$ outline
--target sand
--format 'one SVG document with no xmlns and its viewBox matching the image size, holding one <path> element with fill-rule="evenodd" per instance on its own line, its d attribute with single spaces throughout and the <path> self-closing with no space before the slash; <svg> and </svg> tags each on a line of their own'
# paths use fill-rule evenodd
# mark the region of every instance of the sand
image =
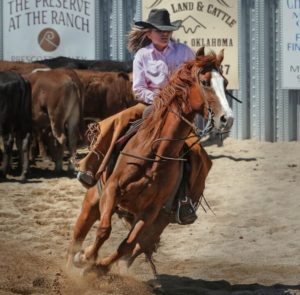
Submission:
<svg viewBox="0 0 300 295">
<path fill-rule="evenodd" d="M 212 145 L 205 147 L 214 162 L 206 183 L 205 196 L 213 211 L 198 209 L 198 218 L 194 224 L 187 226 L 171 225 L 163 232 L 161 244 L 154 256 L 159 276 L 158 280 L 153 280 L 150 267 L 142 256 L 137 259 L 131 269 L 125 271 L 121 264 L 113 268 L 110 274 L 98 277 L 93 274 L 83 277 L 79 270 L 67 271 L 65 267 L 66 256 L 72 229 L 81 206 L 85 191 L 75 178 L 66 173 L 59 177 L 54 175 L 52 162 L 38 161 L 33 170 L 32 178 L 25 184 L 18 181 L 18 177 L 10 177 L 8 181 L 0 183 L 0 294 L 81 294 L 85 295 L 108 294 L 236 294 L 300 294 L 300 142 L 273 143 L 250 140 L 235 140 L 227 137 L 222 147 Z M 112 237 L 104 246 L 100 255 L 106 255 L 119 244 L 127 232 L 120 220 L 114 217 Z M 95 226 L 87 237 L 85 245 L 89 244 L 95 237 Z"/>
</svg>

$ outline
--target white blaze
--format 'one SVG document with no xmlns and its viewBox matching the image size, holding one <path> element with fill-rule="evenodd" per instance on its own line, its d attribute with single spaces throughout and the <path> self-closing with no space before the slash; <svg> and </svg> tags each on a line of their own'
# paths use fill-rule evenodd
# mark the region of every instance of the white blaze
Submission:
<svg viewBox="0 0 300 295">
<path fill-rule="evenodd" d="M 224 87 L 224 79 L 217 70 L 212 70 L 212 74 L 211 83 L 212 87 L 214 90 L 217 96 L 219 97 L 222 108 L 223 108 L 224 114 L 228 118 L 233 117 L 233 113 L 228 103 L 225 92 Z"/>
</svg>

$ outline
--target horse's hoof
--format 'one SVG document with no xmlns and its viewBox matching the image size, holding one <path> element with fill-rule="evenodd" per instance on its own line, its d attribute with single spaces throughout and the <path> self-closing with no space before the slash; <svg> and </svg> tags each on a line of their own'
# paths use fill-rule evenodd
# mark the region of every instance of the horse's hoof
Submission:
<svg viewBox="0 0 300 295">
<path fill-rule="evenodd" d="M 83 251 L 80 251 L 76 253 L 73 258 L 73 265 L 78 268 L 82 268 L 86 266 L 86 262 L 83 258 Z"/>
</svg>

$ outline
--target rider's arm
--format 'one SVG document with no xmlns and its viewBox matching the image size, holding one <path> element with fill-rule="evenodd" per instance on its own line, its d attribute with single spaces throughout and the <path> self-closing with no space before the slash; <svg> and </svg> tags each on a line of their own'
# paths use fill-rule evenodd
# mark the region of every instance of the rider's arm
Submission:
<svg viewBox="0 0 300 295">
<path fill-rule="evenodd" d="M 151 48 L 144 48 L 139 50 L 136 54 L 133 63 L 133 84 L 132 88 L 137 100 L 143 102 L 147 104 L 152 104 L 154 99 L 157 94 L 163 87 L 168 80 L 170 74 L 179 66 L 184 62 L 195 58 L 194 52 L 187 46 L 183 44 L 176 44 L 171 47 L 172 51 L 169 53 L 168 58 L 162 58 L 158 56 L 152 54 Z"/>
<path fill-rule="evenodd" d="M 157 89 L 150 89 L 146 79 L 146 71 L 144 62 L 143 57 L 141 54 L 137 53 L 134 59 L 133 64 L 133 84 L 132 88 L 137 100 L 147 104 L 152 104 L 155 96 L 159 90 Z"/>
</svg>

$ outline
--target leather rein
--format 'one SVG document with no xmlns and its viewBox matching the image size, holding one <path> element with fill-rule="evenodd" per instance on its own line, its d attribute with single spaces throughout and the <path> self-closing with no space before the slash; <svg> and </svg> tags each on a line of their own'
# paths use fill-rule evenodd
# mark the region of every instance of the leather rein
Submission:
<svg viewBox="0 0 300 295">
<path fill-rule="evenodd" d="M 132 155 L 134 154 L 126 153 L 121 151 L 120 154 L 130 157 L 147 161 L 155 162 L 168 161 L 188 161 L 184 157 L 191 149 L 194 145 L 200 143 L 201 138 L 208 134 L 212 131 L 214 126 L 213 122 L 213 118 L 214 114 L 210 106 L 208 106 L 208 119 L 206 124 L 203 130 L 199 128 L 193 123 L 191 122 L 182 115 L 181 114 L 169 109 L 168 111 L 173 113 L 177 116 L 183 121 L 191 127 L 192 131 L 196 136 L 197 138 L 193 144 L 189 146 L 188 150 L 184 152 L 181 156 L 177 158 L 162 156 L 155 153 L 154 150 L 153 145 L 158 142 L 165 141 L 184 141 L 189 138 L 195 136 L 188 136 L 185 138 L 178 139 L 174 138 L 175 139 L 165 138 L 159 138 L 153 141 L 152 146 L 151 144 L 151 149 L 155 157 L 159 158 L 158 160 L 142 156 Z M 232 95 L 230 92 L 226 91 L 226 94 L 237 101 L 241 103 L 241 101 Z M 203 72 L 203 68 L 199 68 L 197 74 L 197 78 L 199 73 Z M 203 83 L 198 79 L 199 86 Z M 206 96 L 203 88 L 200 89 L 204 92 L 204 96 Z"/>
<path fill-rule="evenodd" d="M 159 159 L 150 158 L 142 156 L 139 156 L 128 153 L 121 151 L 120 154 L 130 157 L 147 161 L 155 162 L 170 161 L 187 161 L 187 159 L 183 157 L 189 153 L 189 152 L 194 145 L 200 142 L 201 138 L 210 133 L 214 127 L 213 122 L 213 115 L 214 115 L 212 110 L 209 106 L 208 111 L 208 119 L 206 124 L 203 130 L 199 128 L 193 123 L 188 120 L 182 115 L 172 110 L 168 111 L 173 113 L 192 128 L 192 132 L 196 135 L 197 139 L 193 143 L 181 156 L 177 158 L 162 156 L 155 153 L 153 147 L 155 143 L 163 141 L 184 141 L 189 138 L 195 136 L 188 136 L 184 138 L 159 138 L 153 141 L 151 147 L 151 149 L 155 157 L 158 157 Z"/>
</svg>

